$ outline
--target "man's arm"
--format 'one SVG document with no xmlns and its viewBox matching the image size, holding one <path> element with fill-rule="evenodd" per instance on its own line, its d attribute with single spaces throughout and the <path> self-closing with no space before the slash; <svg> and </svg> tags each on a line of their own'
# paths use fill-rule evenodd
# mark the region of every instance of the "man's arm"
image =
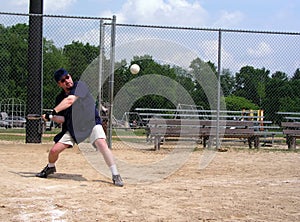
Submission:
<svg viewBox="0 0 300 222">
<path fill-rule="evenodd" d="M 64 110 L 68 108 L 73 105 L 73 103 L 77 100 L 78 96 L 73 95 L 69 95 L 69 96 L 63 99 L 54 109 L 56 113 L 60 113 L 59 112 Z"/>
<path fill-rule="evenodd" d="M 69 95 L 69 96 L 63 99 L 53 110 L 52 114 L 50 115 L 48 114 L 44 114 L 43 117 L 46 121 L 51 119 L 56 122 L 59 123 L 63 123 L 65 120 L 64 116 L 57 115 L 59 112 L 68 108 L 76 101 L 78 97 L 74 95 Z"/>
<path fill-rule="evenodd" d="M 64 116 L 53 116 L 52 120 L 57 123 L 63 123 L 65 120 Z"/>
<path fill-rule="evenodd" d="M 50 118 L 50 115 L 48 114 L 43 114 L 42 117 L 44 120 L 45 121 L 49 121 L 51 120 L 57 123 L 63 123 L 65 120 L 64 116 L 62 116 L 56 115 Z"/>
</svg>

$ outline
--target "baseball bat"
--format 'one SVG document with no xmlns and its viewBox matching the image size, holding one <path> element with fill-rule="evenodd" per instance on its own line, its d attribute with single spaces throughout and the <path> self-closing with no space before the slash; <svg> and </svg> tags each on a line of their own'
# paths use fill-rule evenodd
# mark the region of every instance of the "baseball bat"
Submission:
<svg viewBox="0 0 300 222">
<path fill-rule="evenodd" d="M 42 118 L 42 116 L 38 114 L 28 114 L 27 117 L 27 119 L 32 120 L 38 120 Z"/>
</svg>

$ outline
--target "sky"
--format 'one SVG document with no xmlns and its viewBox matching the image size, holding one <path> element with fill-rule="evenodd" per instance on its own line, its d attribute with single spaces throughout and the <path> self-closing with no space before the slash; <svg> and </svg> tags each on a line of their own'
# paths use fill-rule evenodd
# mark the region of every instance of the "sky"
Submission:
<svg viewBox="0 0 300 222">
<path fill-rule="evenodd" d="M 285 71 L 290 77 L 300 66 L 300 12 L 300 0 L 294 0 L 173 0 L 44 0 L 44 15 L 75 16 L 110 18 L 115 14 L 117 24 L 128 24 L 182 27 L 261 31 L 298 33 L 295 35 L 264 35 L 256 34 L 250 35 L 228 32 L 222 35 L 222 67 L 237 72 L 241 67 L 248 65 L 258 68 L 266 67 L 273 73 L 277 71 Z M 142 35 L 138 29 L 127 29 L 127 33 L 117 34 L 117 47 L 116 60 L 126 59 L 128 61 L 135 55 L 151 54 L 155 59 L 187 67 L 196 55 L 205 61 L 211 61 L 217 65 L 218 42 L 217 35 L 198 33 L 199 35 L 185 37 L 178 42 L 177 36 L 173 35 L 166 31 L 157 33 L 152 30 L 152 35 Z M 74 41 L 78 41 L 95 45 L 99 45 L 99 27 L 90 28 L 87 22 L 82 26 L 75 29 L 64 21 L 64 27 L 59 27 L 55 22 L 55 28 L 51 27 L 44 28 L 44 34 L 45 38 L 53 40 L 56 46 L 61 47 Z M 29 0 L 0 0 L 0 12 L 23 13 L 29 13 Z M 166 56 L 162 52 L 162 48 L 166 49 Z M 180 55 L 178 56 L 178 49 L 182 49 Z M 135 39 L 135 45 L 130 41 Z M 158 37 L 161 42 L 156 42 Z M 64 35 L 65 31 L 70 35 Z"/>
<path fill-rule="evenodd" d="M 271 31 L 300 32 L 300 0 L 202 0 L 44 0 L 44 14 L 49 15 L 86 16 L 97 17 L 111 17 L 116 14 L 117 23 L 149 25 L 178 26 L 204 28 L 239 29 L 248 30 Z M 0 0 L 1 5 L 0 12 L 29 13 L 29 0 Z"/>
</svg>

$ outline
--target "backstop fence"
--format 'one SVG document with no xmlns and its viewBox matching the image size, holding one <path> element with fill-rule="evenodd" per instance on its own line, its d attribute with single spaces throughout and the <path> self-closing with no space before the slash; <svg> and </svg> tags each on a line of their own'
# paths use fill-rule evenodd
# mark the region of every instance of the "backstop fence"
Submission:
<svg viewBox="0 0 300 222">
<path fill-rule="evenodd" d="M 191 118 L 222 118 L 229 115 L 236 119 L 246 113 L 257 115 L 277 125 L 283 117 L 277 112 L 300 112 L 300 33 L 217 29 L 182 27 L 151 26 L 127 24 L 119 24 L 116 17 L 106 18 L 43 15 L 34 15 L 43 17 L 42 88 L 42 102 L 40 114 L 52 109 L 55 103 L 55 97 L 60 91 L 53 78 L 54 71 L 62 66 L 71 73 L 74 80 L 82 80 L 88 83 L 104 122 L 107 126 L 108 143 L 111 147 L 120 148 L 120 138 L 130 144 L 136 143 L 142 146 L 147 143 L 145 125 L 149 119 L 156 117 L 169 118 Z M 28 66 L 31 59 L 28 55 L 29 14 L 2 13 L 0 15 L 0 86 L 0 104 L 5 104 L 9 101 L 22 101 L 22 112 L 10 105 L 1 106 L 1 113 L 5 113 L 9 116 L 19 116 L 26 118 L 28 111 L 35 99 L 26 97 L 32 86 L 28 84 Z M 142 68 L 138 74 L 131 74 L 129 68 L 134 62 Z M 23 128 L 25 134 L 31 128 Z M 262 109 L 265 115 L 260 116 Z M 61 126 L 55 125 L 54 130 Z"/>
</svg>

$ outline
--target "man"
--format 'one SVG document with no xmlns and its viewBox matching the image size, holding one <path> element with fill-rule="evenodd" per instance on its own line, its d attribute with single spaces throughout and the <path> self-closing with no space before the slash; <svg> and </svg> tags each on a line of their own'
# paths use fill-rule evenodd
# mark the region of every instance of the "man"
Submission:
<svg viewBox="0 0 300 222">
<path fill-rule="evenodd" d="M 56 170 L 55 164 L 59 157 L 59 154 L 67 148 L 71 148 L 76 143 L 78 144 L 87 138 L 90 137 L 91 144 L 100 151 L 103 156 L 106 163 L 110 168 L 114 185 L 119 186 L 123 186 L 123 182 L 119 174 L 111 151 L 108 147 L 106 141 L 106 136 L 102 126 L 102 122 L 97 109 L 96 108 L 94 99 L 89 92 L 88 88 L 84 82 L 80 81 L 73 82 L 71 75 L 65 69 L 61 68 L 54 73 L 54 78 L 60 88 L 62 88 L 62 92 L 56 97 L 56 106 L 53 110 L 51 115 L 47 114 L 42 115 L 45 120 L 52 120 L 58 123 L 62 123 L 62 131 L 53 138 L 55 143 L 49 152 L 48 157 L 48 163 L 44 169 L 39 173 L 36 174 L 36 177 L 47 178 L 49 174 L 53 174 Z"/>
</svg>

